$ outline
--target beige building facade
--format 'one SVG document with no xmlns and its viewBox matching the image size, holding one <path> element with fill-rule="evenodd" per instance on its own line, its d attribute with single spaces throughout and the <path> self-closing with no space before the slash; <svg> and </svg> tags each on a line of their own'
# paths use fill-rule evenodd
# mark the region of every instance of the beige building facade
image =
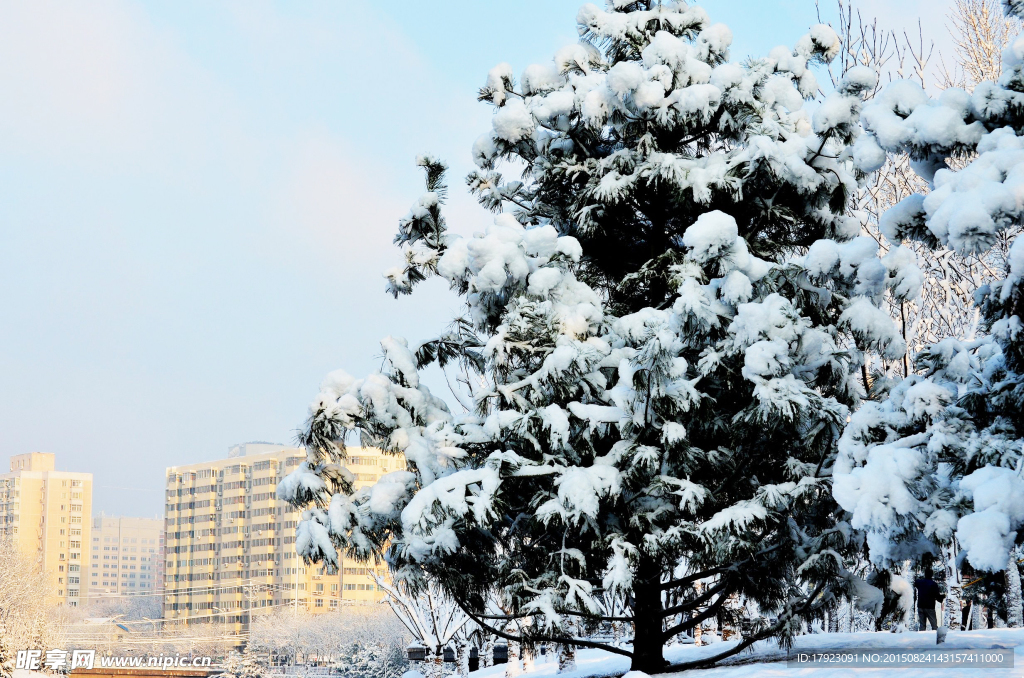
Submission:
<svg viewBox="0 0 1024 678">
<path fill-rule="evenodd" d="M 159 518 L 114 517 L 102 515 L 93 518 L 90 543 L 90 559 L 88 595 L 92 601 L 106 597 L 161 596 L 163 591 L 164 542 L 163 531 L 164 521 Z"/>
<path fill-rule="evenodd" d="M 295 554 L 295 532 L 302 513 L 276 498 L 276 485 L 305 459 L 304 449 L 261 443 L 248 443 L 232 447 L 227 459 L 168 468 L 166 475 L 164 607 L 164 620 L 186 623 L 223 622 L 238 632 L 247 630 L 251 616 L 281 608 L 302 607 L 314 612 L 335 612 L 348 603 L 381 601 L 384 594 L 368 575 L 368 565 L 347 559 L 336 575 L 322 574 L 320 566 L 306 566 Z M 355 475 L 357 488 L 372 484 L 384 473 L 406 468 L 404 459 L 367 448 L 349 448 L 348 469 Z M 387 574 L 383 563 L 375 567 L 377 574 Z"/>
<path fill-rule="evenodd" d="M 85 604 L 89 571 L 88 551 L 90 542 L 93 480 L 92 474 L 55 471 L 55 454 L 32 452 L 11 457 L 9 473 L 0 474 L 0 539 L 10 539 L 40 570 L 51 577 L 56 603 L 76 607 Z"/>
</svg>

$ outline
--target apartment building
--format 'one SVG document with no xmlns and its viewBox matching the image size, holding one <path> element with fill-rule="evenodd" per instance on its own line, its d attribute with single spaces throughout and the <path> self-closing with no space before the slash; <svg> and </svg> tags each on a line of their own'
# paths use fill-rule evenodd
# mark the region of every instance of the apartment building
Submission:
<svg viewBox="0 0 1024 678">
<path fill-rule="evenodd" d="M 164 619 L 192 623 L 209 621 L 226 623 L 237 632 L 247 630 L 251 615 L 293 606 L 316 612 L 332 612 L 349 603 L 380 601 L 384 596 L 368 575 L 367 565 L 346 559 L 337 575 L 323 574 L 319 566 L 306 567 L 294 551 L 295 532 L 301 513 L 275 497 L 277 483 L 305 459 L 305 450 L 266 443 L 248 443 L 232 447 L 227 459 L 168 468 L 166 476 Z M 356 475 L 356 488 L 374 483 L 383 473 L 406 468 L 404 459 L 367 448 L 349 448 L 348 468 Z M 376 572 L 386 574 L 386 566 L 380 565 Z"/>
<path fill-rule="evenodd" d="M 55 454 L 32 452 L 11 457 L 9 473 L 0 474 L 0 539 L 9 539 L 44 573 L 50 576 L 56 603 L 76 607 L 84 604 L 87 593 L 86 581 L 89 573 L 87 557 L 90 538 L 93 474 L 55 471 Z"/>
<path fill-rule="evenodd" d="M 164 557 L 163 519 L 107 516 L 101 515 L 92 519 L 88 596 L 93 600 L 104 597 L 157 596 L 162 594 Z"/>
</svg>

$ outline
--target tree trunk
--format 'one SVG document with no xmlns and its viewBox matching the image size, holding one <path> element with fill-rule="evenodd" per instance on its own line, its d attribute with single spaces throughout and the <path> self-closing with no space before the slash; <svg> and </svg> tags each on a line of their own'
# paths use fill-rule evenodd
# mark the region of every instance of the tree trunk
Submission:
<svg viewBox="0 0 1024 678">
<path fill-rule="evenodd" d="M 722 611 L 721 637 L 723 641 L 734 640 L 742 640 L 742 634 L 740 629 L 740 625 L 743 609 L 738 593 L 733 593 L 727 599 Z"/>
<path fill-rule="evenodd" d="M 458 642 L 456 650 L 457 654 L 456 660 L 457 662 L 457 673 L 464 678 L 468 677 L 469 673 L 469 662 L 471 650 L 471 644 L 468 638 L 461 638 Z"/>
<path fill-rule="evenodd" d="M 623 639 L 625 634 L 623 621 L 612 622 L 612 627 L 613 645 L 620 647 L 623 643 Z"/>
<path fill-rule="evenodd" d="M 507 640 L 507 655 L 508 657 L 505 670 L 505 674 L 506 678 L 514 678 L 522 673 L 522 667 L 520 658 L 521 647 L 519 641 Z M 506 629 L 507 633 L 518 635 L 519 629 L 514 625 L 510 624 Z"/>
<path fill-rule="evenodd" d="M 1008 627 L 1016 628 L 1024 625 L 1024 609 L 1022 609 L 1021 581 L 1015 555 L 1012 551 L 1005 572 L 1007 620 Z"/>
<path fill-rule="evenodd" d="M 436 648 L 428 648 L 425 659 L 424 673 L 426 678 L 444 678 L 444 651 L 442 647 L 439 652 Z"/>
<path fill-rule="evenodd" d="M 562 673 L 571 672 L 576 670 L 576 647 L 569 644 L 560 644 L 558 647 L 558 673 Z M 563 626 L 562 632 L 567 636 L 574 637 L 576 634 L 576 624 L 574 620 L 566 619 Z"/>
<path fill-rule="evenodd" d="M 979 602 L 974 602 L 972 610 L 972 615 L 971 624 L 972 630 L 983 630 L 986 626 L 983 611 L 983 607 Z"/>
<path fill-rule="evenodd" d="M 853 632 L 854 611 L 853 600 L 847 598 L 844 602 L 844 614 L 840 628 L 840 633 L 849 633 Z"/>
<path fill-rule="evenodd" d="M 576 647 L 571 645 L 563 644 L 558 646 L 558 674 L 576 671 Z"/>
<path fill-rule="evenodd" d="M 664 657 L 663 612 L 660 582 L 661 572 L 656 562 L 641 552 L 634 581 L 634 599 L 633 612 L 635 632 L 631 670 L 652 674 L 661 672 L 667 664 Z"/>
<path fill-rule="evenodd" d="M 998 629 L 1001 628 L 1006 628 L 1006 623 L 1004 619 L 998 614 L 994 608 L 989 608 L 990 618 L 990 628 Z"/>
<path fill-rule="evenodd" d="M 524 645 L 522 648 L 522 654 L 523 672 L 528 673 L 533 671 L 535 667 L 535 658 L 534 647 L 531 645 Z"/>
<path fill-rule="evenodd" d="M 962 612 L 961 607 L 961 583 L 958 569 L 956 565 L 956 549 L 955 544 L 946 547 L 946 577 L 947 593 L 944 606 L 943 623 L 949 630 L 959 631 L 961 627 Z"/>
<path fill-rule="evenodd" d="M 494 636 L 488 634 L 480 654 L 480 666 L 483 668 L 494 666 L 494 661 L 493 652 L 495 643 Z"/>
<path fill-rule="evenodd" d="M 961 630 L 962 609 L 960 596 L 961 594 L 959 587 L 953 586 L 947 587 L 947 594 L 945 602 L 943 620 L 944 624 L 948 629 L 957 631 Z"/>
</svg>

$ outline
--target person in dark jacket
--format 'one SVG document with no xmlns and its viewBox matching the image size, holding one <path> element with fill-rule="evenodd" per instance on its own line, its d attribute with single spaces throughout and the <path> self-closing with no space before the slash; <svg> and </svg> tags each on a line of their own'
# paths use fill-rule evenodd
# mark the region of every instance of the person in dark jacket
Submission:
<svg viewBox="0 0 1024 678">
<path fill-rule="evenodd" d="M 935 607 L 936 603 L 943 599 L 939 585 L 932 578 L 932 570 L 930 566 L 925 566 L 922 577 L 916 579 L 914 584 L 917 594 L 917 602 L 919 625 L 921 631 L 927 630 L 926 626 L 929 622 L 933 631 L 938 629 Z"/>
</svg>

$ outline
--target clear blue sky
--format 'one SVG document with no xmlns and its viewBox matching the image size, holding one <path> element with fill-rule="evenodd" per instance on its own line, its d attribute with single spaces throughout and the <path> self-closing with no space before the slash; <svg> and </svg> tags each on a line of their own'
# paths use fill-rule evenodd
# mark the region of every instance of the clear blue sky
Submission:
<svg viewBox="0 0 1024 678">
<path fill-rule="evenodd" d="M 56 452 L 59 468 L 95 473 L 95 510 L 132 515 L 158 515 L 165 466 L 222 457 L 232 443 L 253 440 L 291 442 L 323 375 L 339 366 L 359 376 L 380 366 L 379 338 L 396 333 L 415 343 L 441 330 L 457 305 L 441 284 L 426 285 L 419 294 L 397 301 L 384 294 L 381 271 L 399 260 L 390 243 L 396 223 L 422 189 L 413 158 L 420 152 L 438 153 L 454 166 L 450 222 L 458 231 L 472 233 L 490 218 L 467 199 L 461 187 L 473 140 L 488 127 L 490 110 L 474 98 L 490 66 L 506 60 L 519 72 L 574 39 L 578 0 L 312 1 L 1 1 L 0 6 L 0 330 L 0 458 L 31 450 Z M 712 19 L 731 25 L 734 58 L 765 54 L 776 44 L 792 45 L 816 20 L 813 0 L 707 0 Z M 901 27 L 926 10 L 926 28 L 945 41 L 942 19 L 949 0 L 867 1 L 860 6 Z"/>
</svg>

